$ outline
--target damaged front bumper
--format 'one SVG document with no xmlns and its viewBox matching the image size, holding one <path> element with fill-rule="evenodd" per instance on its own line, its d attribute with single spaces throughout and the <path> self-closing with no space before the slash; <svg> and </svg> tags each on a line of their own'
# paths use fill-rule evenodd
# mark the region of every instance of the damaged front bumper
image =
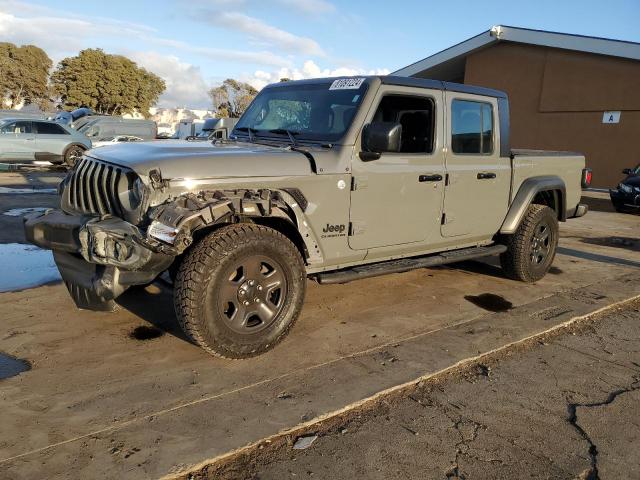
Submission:
<svg viewBox="0 0 640 480">
<path fill-rule="evenodd" d="M 112 311 L 115 307 L 114 300 L 132 285 L 149 283 L 159 274 L 171 265 L 174 256 L 155 249 L 137 227 L 121 219 L 112 217 L 104 218 L 68 215 L 58 210 L 51 210 L 41 215 L 31 216 L 25 220 L 24 228 L 27 241 L 46 249 L 51 249 L 62 278 L 78 308 L 94 310 Z"/>
</svg>

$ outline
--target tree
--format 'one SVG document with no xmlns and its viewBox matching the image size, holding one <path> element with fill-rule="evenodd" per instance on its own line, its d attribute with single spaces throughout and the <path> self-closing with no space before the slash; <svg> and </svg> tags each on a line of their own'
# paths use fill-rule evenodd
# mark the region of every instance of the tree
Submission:
<svg viewBox="0 0 640 480">
<path fill-rule="evenodd" d="M 111 115 L 138 112 L 148 117 L 150 108 L 156 103 L 166 87 L 165 82 L 158 76 L 140 67 L 134 62 L 124 56 L 107 54 L 102 49 L 85 49 L 76 56 L 63 59 L 58 65 L 51 77 L 52 88 L 59 95 L 62 106 L 65 110 L 72 110 L 79 107 L 89 107 L 98 113 Z"/>
<path fill-rule="evenodd" d="M 214 109 L 217 113 L 219 117 L 227 117 L 236 118 L 240 117 L 258 93 L 256 89 L 247 83 L 237 81 L 233 79 L 226 79 L 220 86 L 212 88 L 208 93 L 212 100 Z"/>
<path fill-rule="evenodd" d="M 48 83 L 49 71 L 52 65 L 52 61 L 42 49 L 32 45 L 17 46 L 11 43 L 3 42 L 0 45 L 0 102 L 13 108 L 22 103 L 43 105 L 48 101 L 49 95 Z"/>
</svg>

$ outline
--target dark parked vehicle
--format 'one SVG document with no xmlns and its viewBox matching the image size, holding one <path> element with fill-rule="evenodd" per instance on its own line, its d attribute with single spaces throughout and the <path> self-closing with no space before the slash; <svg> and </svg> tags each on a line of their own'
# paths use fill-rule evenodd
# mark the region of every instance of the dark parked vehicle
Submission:
<svg viewBox="0 0 640 480">
<path fill-rule="evenodd" d="M 619 212 L 636 211 L 640 209 L 640 164 L 633 168 L 624 169 L 622 173 L 628 176 L 615 188 L 617 189 L 610 189 L 610 195 L 614 208 Z"/>
</svg>

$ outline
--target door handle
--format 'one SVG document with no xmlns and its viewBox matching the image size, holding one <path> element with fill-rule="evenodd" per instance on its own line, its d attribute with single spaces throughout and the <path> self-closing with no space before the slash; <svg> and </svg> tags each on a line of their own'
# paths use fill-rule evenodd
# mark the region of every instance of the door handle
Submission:
<svg viewBox="0 0 640 480">
<path fill-rule="evenodd" d="M 36 139 L 32 138 L 27 138 L 24 140 L 29 141 L 33 141 Z"/>
<path fill-rule="evenodd" d="M 482 179 L 492 179 L 496 178 L 496 174 L 492 172 L 481 172 L 477 174 L 477 179 L 481 180 Z"/>
<path fill-rule="evenodd" d="M 443 179 L 442 175 L 438 174 L 429 174 L 427 175 L 420 175 L 419 178 L 419 182 L 435 182 L 440 181 Z"/>
</svg>

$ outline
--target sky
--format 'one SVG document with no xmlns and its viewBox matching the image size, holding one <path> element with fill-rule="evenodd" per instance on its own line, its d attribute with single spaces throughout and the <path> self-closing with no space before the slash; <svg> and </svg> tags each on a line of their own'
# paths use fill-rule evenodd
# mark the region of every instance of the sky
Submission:
<svg viewBox="0 0 640 480">
<path fill-rule="evenodd" d="M 164 79 L 168 87 L 158 103 L 162 107 L 211 108 L 207 90 L 228 78 L 240 79 L 260 88 L 283 77 L 297 79 L 310 77 L 389 73 L 480 33 L 498 24 L 610 38 L 640 42 L 640 0 L 485 0 L 481 2 L 469 0 L 349 0 L 111 0 L 107 1 L 77 0 L 0 0 L 0 41 L 36 45 L 44 49 L 55 63 L 86 48 L 101 48 L 108 53 L 125 55 Z"/>
</svg>

